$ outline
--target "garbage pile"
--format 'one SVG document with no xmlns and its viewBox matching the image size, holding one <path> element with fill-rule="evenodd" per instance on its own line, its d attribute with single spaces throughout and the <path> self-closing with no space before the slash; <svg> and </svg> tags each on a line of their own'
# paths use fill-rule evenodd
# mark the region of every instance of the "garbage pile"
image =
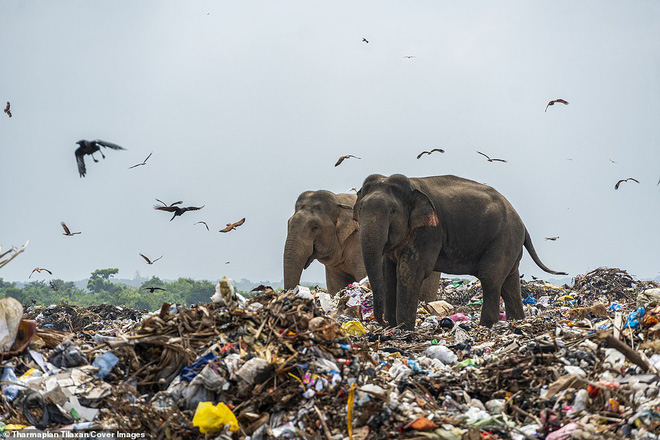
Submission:
<svg viewBox="0 0 660 440">
<path fill-rule="evenodd" d="M 299 287 L 290 292 L 276 292 L 264 285 L 247 300 L 232 290 L 230 280 L 221 281 L 211 303 L 188 307 L 166 304 L 158 311 L 140 316 L 124 311 L 74 309 L 76 316 L 100 315 L 94 324 L 82 318 L 68 319 L 65 326 L 50 317 L 63 314 L 36 309 L 25 315 L 38 321 L 28 347 L 17 329 L 12 353 L 0 363 L 0 432 L 50 430 L 144 434 L 146 438 L 178 439 L 209 438 L 236 439 L 352 439 L 423 438 L 453 440 L 526 439 L 660 439 L 660 285 L 636 281 L 621 269 L 599 269 L 576 278 L 574 286 L 556 286 L 540 280 L 522 283 L 527 318 L 516 322 L 502 320 L 489 329 L 478 326 L 482 292 L 479 280 L 442 280 L 438 300 L 420 305 L 415 332 L 383 328 L 373 320 L 372 294 L 366 281 L 353 284 L 333 296 L 322 290 Z"/>
</svg>

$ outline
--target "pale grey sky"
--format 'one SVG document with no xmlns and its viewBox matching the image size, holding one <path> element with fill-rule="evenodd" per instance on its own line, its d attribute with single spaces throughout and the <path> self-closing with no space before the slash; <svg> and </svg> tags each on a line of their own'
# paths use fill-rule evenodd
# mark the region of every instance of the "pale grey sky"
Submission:
<svg viewBox="0 0 660 440">
<path fill-rule="evenodd" d="M 6 248 L 31 240 L 27 251 L 0 271 L 5 280 L 24 281 L 35 266 L 50 268 L 55 277 L 70 280 L 85 278 L 96 268 L 119 267 L 121 277 L 143 276 L 279 280 L 282 276 L 282 255 L 287 223 L 298 194 L 307 189 L 328 189 L 340 193 L 359 186 L 370 173 L 422 176 L 453 174 L 489 184 L 509 199 L 525 221 L 541 259 L 548 267 L 575 275 L 600 266 L 619 266 L 640 277 L 656 277 L 660 268 L 660 185 L 660 4 L 656 1 L 489 1 L 459 2 L 419 1 L 241 1 L 42 1 L 4 0 L 0 5 L 0 102 L 11 101 L 14 118 L 0 114 L 0 172 L 2 176 L 0 242 Z M 95 164 L 87 157 L 88 177 L 79 178 L 73 153 L 78 140 L 99 138 L 124 146 L 128 151 L 103 151 L 108 158 Z M 170 214 L 153 211 L 154 198 L 206 207 L 169 221 Z M 525 253 L 520 270 L 527 275 L 546 276 Z M 220 235 L 221 226 L 246 216 L 247 222 L 236 231 Z M 303 279 L 324 280 L 322 266 L 315 262 Z M 420 150 L 441 146 L 447 153 L 415 159 Z M 72 238 L 61 235 L 60 221 L 83 234 Z M 475 151 L 507 159 L 508 163 L 489 163 Z M 334 168 L 335 159 L 346 153 L 360 156 Z M 544 109 L 548 100 L 564 98 L 571 104 Z M 149 267 L 137 253 L 164 258 Z M 629 182 L 614 190 L 617 179 L 635 177 L 642 183 Z M 127 170 L 153 152 L 147 166 Z M 202 219 L 213 232 L 193 223 Z M 559 241 L 545 241 L 543 237 L 559 235 Z"/>
</svg>

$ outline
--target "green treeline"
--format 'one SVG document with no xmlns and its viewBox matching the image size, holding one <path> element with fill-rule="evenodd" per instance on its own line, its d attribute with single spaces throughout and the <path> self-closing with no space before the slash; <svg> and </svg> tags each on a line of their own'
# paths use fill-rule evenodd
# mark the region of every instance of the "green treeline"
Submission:
<svg viewBox="0 0 660 440">
<path fill-rule="evenodd" d="M 195 280 L 188 278 L 180 278 L 171 282 L 165 282 L 155 276 L 145 282 L 139 287 L 134 287 L 123 284 L 111 282 L 110 278 L 118 273 L 118 269 L 114 268 L 94 270 L 87 284 L 87 289 L 80 289 L 72 282 L 67 282 L 57 279 L 50 281 L 34 281 L 27 284 L 23 287 L 17 287 L 15 282 L 6 282 L 0 277 L 0 298 L 7 296 L 13 297 L 26 306 L 34 302 L 40 305 L 63 304 L 86 306 L 101 304 L 109 304 L 139 310 L 157 310 L 163 302 L 191 305 L 197 303 L 207 303 L 215 291 L 215 284 L 207 280 Z M 152 293 L 144 287 L 159 287 L 166 290 L 156 290 Z"/>
</svg>

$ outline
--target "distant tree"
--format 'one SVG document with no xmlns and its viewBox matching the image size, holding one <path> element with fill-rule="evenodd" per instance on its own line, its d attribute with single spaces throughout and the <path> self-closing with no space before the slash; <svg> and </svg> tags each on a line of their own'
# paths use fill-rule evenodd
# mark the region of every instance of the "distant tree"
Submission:
<svg viewBox="0 0 660 440">
<path fill-rule="evenodd" d="M 98 269 L 91 273 L 90 279 L 87 284 L 87 289 L 94 293 L 99 294 L 103 292 L 112 293 L 116 293 L 123 288 L 119 285 L 109 281 L 110 277 L 117 274 L 120 270 L 117 268 L 109 268 L 107 269 Z"/>
</svg>

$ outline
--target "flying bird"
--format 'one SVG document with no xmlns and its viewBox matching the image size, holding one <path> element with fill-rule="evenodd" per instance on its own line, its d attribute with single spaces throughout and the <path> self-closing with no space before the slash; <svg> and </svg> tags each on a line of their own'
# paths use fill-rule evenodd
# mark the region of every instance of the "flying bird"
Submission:
<svg viewBox="0 0 660 440">
<path fill-rule="evenodd" d="M 423 151 L 419 154 L 417 155 L 417 159 L 419 159 L 425 154 L 431 155 L 433 152 L 438 152 L 442 153 L 446 152 L 442 149 L 440 148 L 435 148 L 429 151 Z"/>
<path fill-rule="evenodd" d="M 77 235 L 82 233 L 80 232 L 76 232 L 72 233 L 64 222 L 61 222 L 61 225 L 64 230 L 64 231 L 63 235 L 68 236 L 72 236 Z"/>
<path fill-rule="evenodd" d="M 612 163 L 618 163 L 618 162 L 611 160 L 613 159 L 607 159 Z"/>
<path fill-rule="evenodd" d="M 619 180 L 615 185 L 615 190 L 619 190 L 618 189 L 621 183 L 626 182 L 631 180 L 639 184 L 640 182 L 634 178 L 630 177 L 632 178 L 623 179 Z"/>
<path fill-rule="evenodd" d="M 29 277 L 30 279 L 34 272 L 42 273 L 40 272 L 45 271 L 48 272 L 51 276 L 52 274 L 53 273 L 49 270 L 45 268 L 41 268 L 37 267 L 33 269 Z"/>
<path fill-rule="evenodd" d="M 148 257 L 141 253 L 138 254 L 150 265 L 154 264 L 154 263 L 159 260 L 164 256 L 162 255 L 158 258 L 152 261 Z"/>
<path fill-rule="evenodd" d="M 404 58 L 412 59 L 410 58 L 416 58 L 416 56 L 404 56 Z"/>
<path fill-rule="evenodd" d="M 477 153 L 487 158 L 488 162 L 507 162 L 506 160 L 493 158 L 492 160 L 488 155 L 487 155 L 481 152 L 477 151 Z"/>
<path fill-rule="evenodd" d="M 170 205 L 165 204 L 165 203 L 158 199 L 156 200 L 165 206 L 154 205 L 154 209 L 164 211 L 170 212 L 174 212 L 173 217 L 169 220 L 172 221 L 176 216 L 180 216 L 189 211 L 194 211 L 202 209 L 206 205 L 202 205 L 201 207 L 188 206 L 190 207 L 182 207 L 174 206 L 183 203 L 182 201 L 175 202 Z"/>
<path fill-rule="evenodd" d="M 548 102 L 548 103 L 545 109 L 546 113 L 549 106 L 553 106 L 556 103 L 560 103 L 566 105 L 570 104 L 566 101 L 562 99 L 558 99 Z"/>
<path fill-rule="evenodd" d="M 245 223 L 243 222 L 247 219 L 243 218 L 237 222 L 233 223 L 227 223 L 225 228 L 219 231 L 225 233 L 235 229 L 239 226 L 240 226 Z"/>
<path fill-rule="evenodd" d="M 11 106 L 9 101 L 7 101 L 6 106 L 4 110 L 4 111 L 8 116 L 10 119 L 12 116 L 12 112 L 11 114 L 10 106 Z"/>
<path fill-rule="evenodd" d="M 198 221 L 200 222 L 196 222 L 195 225 L 198 224 L 203 224 L 206 228 L 206 229 L 210 231 L 210 230 L 206 222 L 202 221 Z"/>
<path fill-rule="evenodd" d="M 556 241 L 559 237 L 560 236 L 555 236 L 553 237 L 545 237 L 545 240 L 552 241 Z"/>
<path fill-rule="evenodd" d="M 130 167 L 128 168 L 131 169 L 140 166 L 146 165 L 147 160 L 150 158 L 153 153 L 152 151 L 146 158 L 143 162 L 137 164 Z"/>
<path fill-rule="evenodd" d="M 358 189 L 354 187 L 353 187 L 349 189 L 348 192 L 352 192 L 350 191 L 357 193 L 358 191 Z"/>
<path fill-rule="evenodd" d="M 364 39 L 363 37 L 362 42 L 369 43 L 369 42 L 365 37 Z"/>
<path fill-rule="evenodd" d="M 345 159 L 351 158 L 362 159 L 358 157 L 353 155 L 348 155 L 340 156 L 338 160 L 334 166 L 336 167 L 340 165 Z"/>
<path fill-rule="evenodd" d="M 58 288 L 53 281 L 50 281 L 49 284 L 51 288 L 55 291 L 56 291 L 60 290 Z"/>
<path fill-rule="evenodd" d="M 656 186 L 660 185 L 660 178 L 658 182 L 656 185 Z"/>
<path fill-rule="evenodd" d="M 99 147 L 110 148 L 116 150 L 125 150 L 123 147 L 109 142 L 97 139 L 92 141 L 85 140 L 81 140 L 75 143 L 80 145 L 75 151 L 75 155 L 77 162 L 80 177 L 85 177 L 86 173 L 86 167 L 84 161 L 84 155 L 90 155 L 95 162 L 99 161 L 92 155 L 98 151 L 105 160 L 105 156 Z"/>
<path fill-rule="evenodd" d="M 143 287 L 142 290 L 148 290 L 151 292 L 149 293 L 154 293 L 155 290 L 158 290 L 165 291 L 167 290 L 159 287 Z"/>
</svg>

